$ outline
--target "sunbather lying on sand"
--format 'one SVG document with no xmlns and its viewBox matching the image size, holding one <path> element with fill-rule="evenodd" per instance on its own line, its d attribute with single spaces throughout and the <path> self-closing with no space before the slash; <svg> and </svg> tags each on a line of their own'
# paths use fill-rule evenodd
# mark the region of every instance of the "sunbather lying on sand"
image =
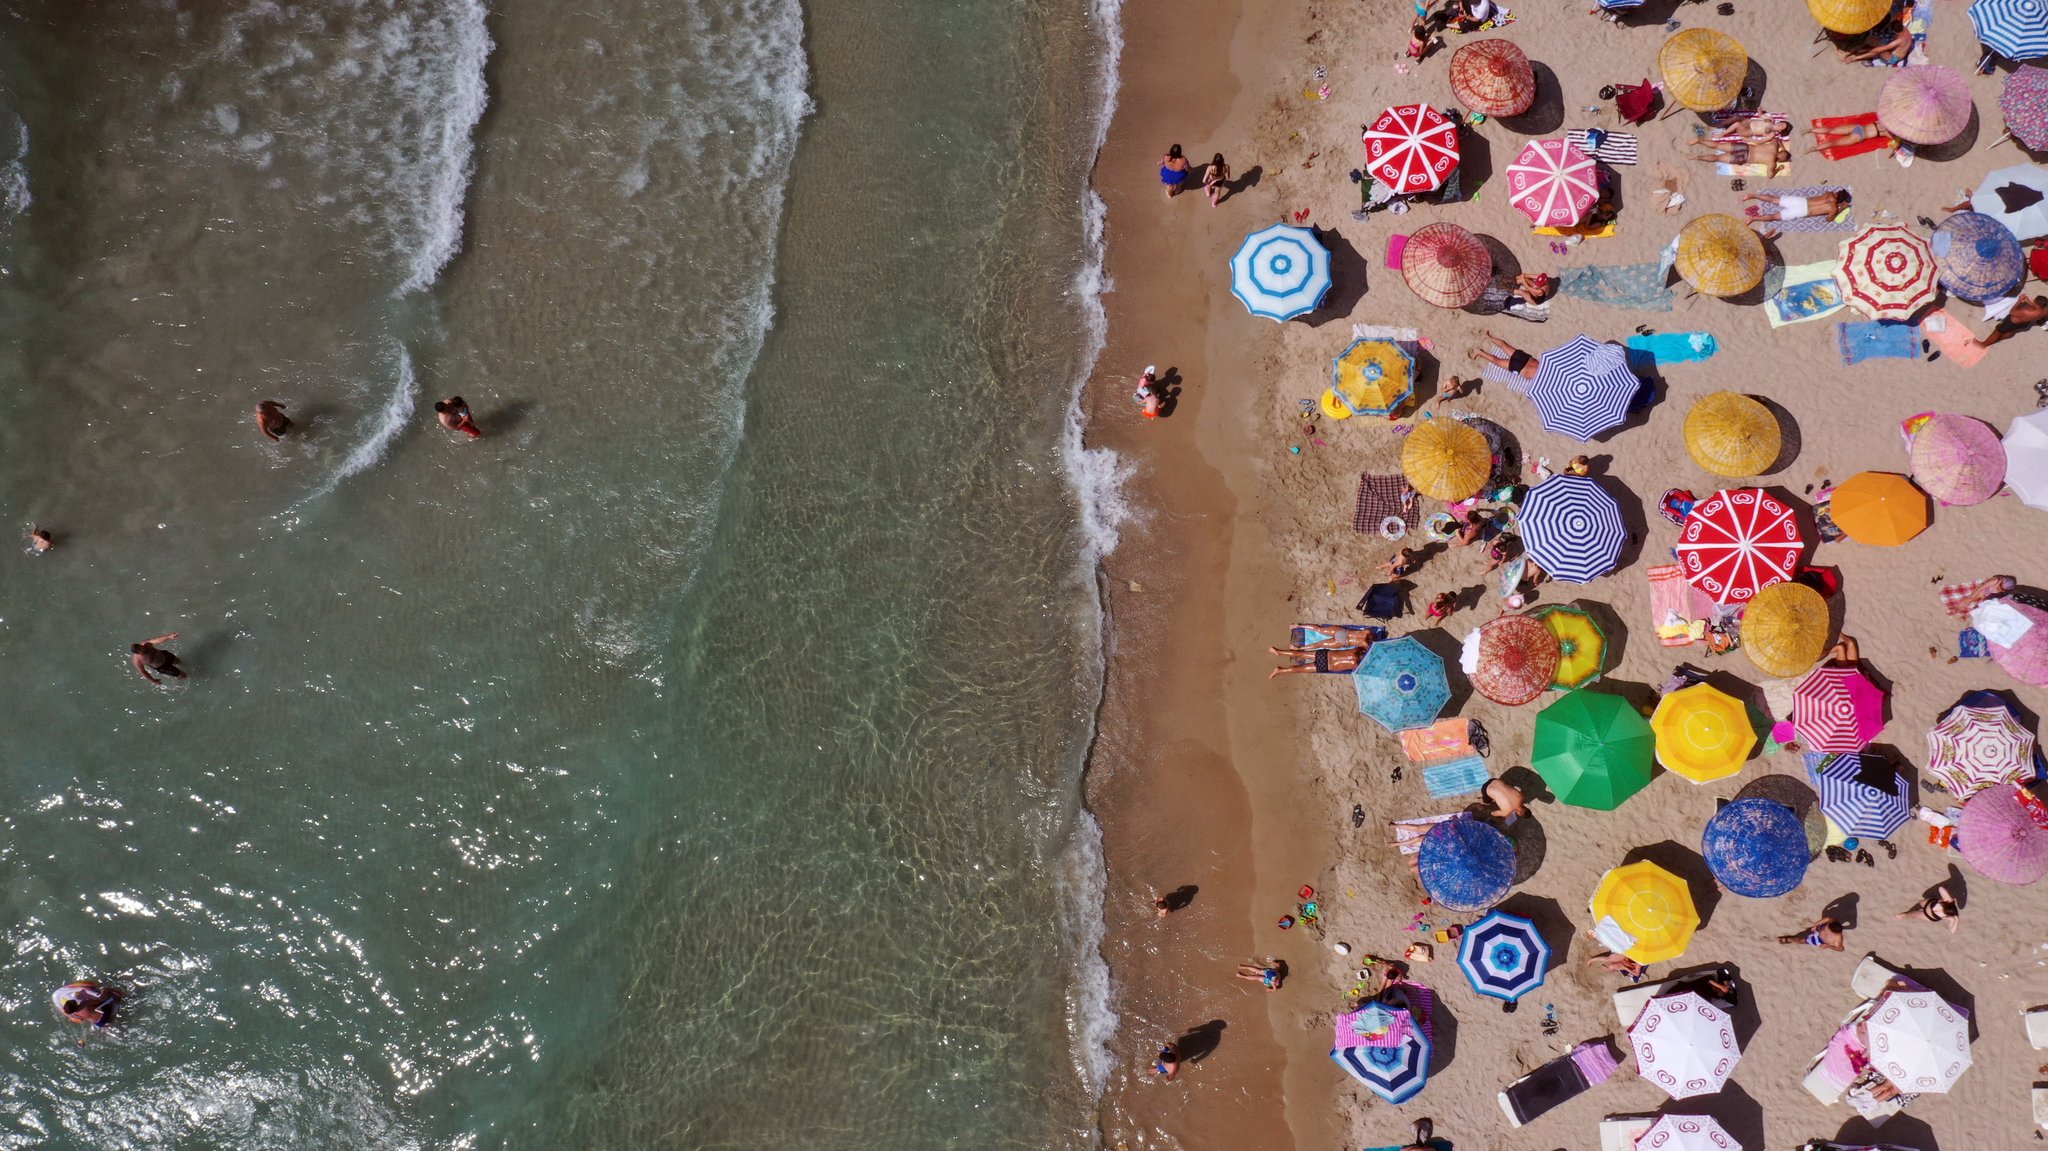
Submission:
<svg viewBox="0 0 2048 1151">
<path fill-rule="evenodd" d="M 1766 116 L 1756 116 L 1730 124 L 1724 134 L 1731 135 L 1744 142 L 1761 143 L 1789 138 L 1793 129 L 1791 122 L 1778 120 Z"/>
<path fill-rule="evenodd" d="M 1842 147 L 1878 137 L 1888 137 L 1888 133 L 1875 124 L 1852 123 L 1825 127 L 1814 127 L 1806 130 L 1814 136 L 1814 147 L 1807 150 L 1809 154 L 1821 152 L 1826 149 Z"/>
<path fill-rule="evenodd" d="M 1534 381 L 1539 367 L 1539 358 L 1512 345 L 1489 332 L 1484 332 L 1485 337 L 1498 349 L 1496 353 L 1473 348 L 1469 353 L 1470 358 L 1481 360 L 1501 368 L 1512 374 L 1520 375 Z"/>
<path fill-rule="evenodd" d="M 1904 62 L 1911 50 L 1914 40 L 1912 33 L 1903 22 L 1893 25 L 1882 25 L 1871 33 L 1872 43 L 1860 50 L 1842 52 L 1844 62 L 1859 63 L 1874 60 L 1890 65 Z"/>
<path fill-rule="evenodd" d="M 1693 141 L 1694 147 L 1703 147 L 1709 150 L 1706 154 L 1694 154 L 1688 157 L 1696 162 L 1742 164 L 1756 163 L 1773 165 L 1789 162 L 1792 157 L 1790 151 L 1775 139 L 1762 142 L 1703 140 Z"/>
<path fill-rule="evenodd" d="M 1811 196 L 1746 193 L 1742 200 L 1757 202 L 1744 210 L 1749 219 L 1760 221 L 1792 221 L 1810 217 L 1831 219 L 1851 206 L 1852 196 L 1848 189 L 1838 189 Z"/>
<path fill-rule="evenodd" d="M 1295 661 L 1288 666 L 1274 669 L 1269 673 L 1269 679 L 1282 674 L 1327 673 L 1347 673 L 1355 671 L 1361 662 L 1366 649 L 1361 647 L 1348 649 L 1283 652 L 1278 653 L 1292 655 Z"/>
</svg>

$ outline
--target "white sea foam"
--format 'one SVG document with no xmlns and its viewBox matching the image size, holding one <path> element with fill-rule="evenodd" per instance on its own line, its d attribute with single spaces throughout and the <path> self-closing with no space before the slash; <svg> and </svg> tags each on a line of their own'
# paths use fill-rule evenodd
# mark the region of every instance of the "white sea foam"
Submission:
<svg viewBox="0 0 2048 1151">
<path fill-rule="evenodd" d="M 410 274 L 397 291 L 403 296 L 430 286 L 460 248 L 464 219 L 464 203 L 472 173 L 472 136 L 488 101 L 485 67 L 492 45 L 486 26 L 487 13 L 483 0 L 470 0 L 451 11 L 437 34 L 443 38 L 437 50 L 446 59 L 445 86 L 426 126 L 426 177 L 416 210 L 420 231 L 411 253 Z"/>
<path fill-rule="evenodd" d="M 1103 909 L 1107 881 L 1100 829 L 1092 814 L 1083 809 L 1061 860 L 1060 882 L 1068 935 L 1076 944 L 1070 980 L 1068 1030 L 1071 1037 L 1077 1071 L 1091 1096 L 1099 1095 L 1112 1069 L 1110 1042 L 1120 1021 L 1111 1004 L 1110 971 L 1101 951 L 1105 928 Z"/>
<path fill-rule="evenodd" d="M 25 214 L 33 202 L 29 184 L 27 161 L 30 145 L 29 133 L 26 123 L 18 118 L 11 117 L 16 135 L 16 146 L 12 158 L 0 167 L 0 221 L 11 221 Z"/>
<path fill-rule="evenodd" d="M 416 410 L 419 391 L 410 354 L 403 345 L 395 345 L 393 387 L 362 440 L 358 442 L 334 472 L 306 498 L 310 500 L 330 493 L 344 480 L 374 466 L 383 459 L 391 444 L 409 425 Z"/>
</svg>

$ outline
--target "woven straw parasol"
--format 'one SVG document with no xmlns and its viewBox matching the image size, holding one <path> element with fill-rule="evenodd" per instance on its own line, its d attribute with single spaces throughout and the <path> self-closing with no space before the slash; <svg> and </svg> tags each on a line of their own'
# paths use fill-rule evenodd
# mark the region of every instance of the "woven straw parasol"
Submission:
<svg viewBox="0 0 2048 1151">
<path fill-rule="evenodd" d="M 1469 498 L 1482 488 L 1492 471 L 1491 447 L 1480 432 L 1455 419 L 1427 419 L 1418 424 L 1406 438 L 1402 450 L 1402 470 L 1411 486 L 1425 496 L 1450 502 Z"/>
<path fill-rule="evenodd" d="M 1707 214 L 1694 219 L 1681 230 L 1675 265 L 1680 275 L 1700 293 L 1723 297 L 1738 295 L 1762 283 L 1767 261 L 1763 243 L 1739 218 L 1724 214 Z"/>
<path fill-rule="evenodd" d="M 1681 104 L 1692 111 L 1707 112 L 1720 110 L 1730 105 L 1741 91 L 1746 75 L 1749 57 L 1740 43 L 1720 32 L 1704 28 L 1693 28 L 1679 32 L 1668 39 L 1659 51 L 1658 63 L 1667 91 Z"/>
<path fill-rule="evenodd" d="M 1512 615 L 1497 618 L 1477 629 L 1476 667 L 1468 674 L 1477 690 L 1488 699 L 1511 707 L 1526 704 L 1548 690 L 1555 678 L 1561 656 L 1558 640 L 1539 622 L 1526 616 Z"/>
<path fill-rule="evenodd" d="M 1413 292 L 1428 303 L 1445 308 L 1462 308 L 1481 298 L 1491 280 L 1493 272 L 1492 255 L 1476 236 L 1455 224 L 1435 222 L 1410 236 L 1402 255 L 1403 278 Z"/>
<path fill-rule="evenodd" d="M 1949 505 L 1974 505 L 1994 497 L 2003 485 L 2006 461 L 2002 443 L 1994 429 L 1971 417 L 1953 414 L 1935 414 L 1913 436 L 1910 455 L 1913 477 L 1927 493 Z"/>
<path fill-rule="evenodd" d="M 1708 471 L 1723 477 L 1743 477 L 1759 474 L 1772 465 L 1783 446 L 1779 422 L 1766 406 L 1748 396 L 1726 391 L 1711 393 L 1695 403 L 1685 419 L 1684 439 L 1694 461 Z"/>
<path fill-rule="evenodd" d="M 1880 124 L 1894 136 L 1917 145 L 1939 145 L 1954 139 L 1968 127 L 1973 107 L 1966 78 L 1956 70 L 1939 65 L 1893 69 L 1879 92 L 1876 111 Z"/>
<path fill-rule="evenodd" d="M 1531 64 L 1521 48 L 1512 42 L 1501 39 L 1486 39 L 1463 45 L 1453 55 L 1449 64 L 1450 83 L 1455 94 L 1470 107 L 1489 116 L 1515 116 L 1526 112 L 1533 103 L 1536 86 Z"/>
<path fill-rule="evenodd" d="M 1744 612 L 1740 632 L 1741 646 L 1753 664 L 1768 675 L 1784 678 L 1802 675 L 1814 665 L 1825 652 L 1830 625 L 1826 603 L 1819 593 L 1803 584 L 1787 580 L 1764 588 L 1753 597 Z"/>
<path fill-rule="evenodd" d="M 1888 15 L 1893 6 L 1893 0 L 1808 0 L 1809 10 L 1818 23 L 1829 32 L 1845 35 L 1861 34 L 1873 28 Z"/>
</svg>

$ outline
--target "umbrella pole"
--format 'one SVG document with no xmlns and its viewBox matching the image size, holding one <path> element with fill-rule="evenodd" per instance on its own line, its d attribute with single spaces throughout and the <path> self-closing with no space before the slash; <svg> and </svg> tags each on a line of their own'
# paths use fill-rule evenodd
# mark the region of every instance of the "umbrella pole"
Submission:
<svg viewBox="0 0 2048 1151">
<path fill-rule="evenodd" d="M 1988 147 L 1994 147 L 2004 143 L 2015 139 L 2013 133 L 2008 129 L 1996 140 Z"/>
</svg>

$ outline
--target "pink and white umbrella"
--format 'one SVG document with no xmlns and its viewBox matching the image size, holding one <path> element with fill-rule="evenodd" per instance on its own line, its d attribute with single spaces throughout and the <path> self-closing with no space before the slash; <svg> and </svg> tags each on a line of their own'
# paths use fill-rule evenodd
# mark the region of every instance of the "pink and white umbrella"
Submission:
<svg viewBox="0 0 2048 1151">
<path fill-rule="evenodd" d="M 1913 433 L 1910 454 L 1913 477 L 1926 492 L 1948 505 L 1971 505 L 1987 501 L 2004 486 L 2006 462 L 2002 441 L 1996 431 L 1976 418 L 1955 414 L 1934 414 Z"/>
<path fill-rule="evenodd" d="M 2017 783 L 2033 776 L 2036 745 L 2035 736 L 2005 707 L 1954 706 L 1929 731 L 1926 771 L 1959 800 L 2000 783 Z"/>
<path fill-rule="evenodd" d="M 2001 785 L 1981 790 L 1964 802 L 1955 833 L 1960 852 L 1973 868 L 1988 878 L 2012 885 L 2029 885 L 2048 875 L 2048 828 L 2041 825 L 2048 817 L 2040 802 L 2020 787 Z"/>
<path fill-rule="evenodd" d="M 1947 1092 L 1972 1062 L 1968 1017 L 1936 994 L 1923 989 L 1886 991 L 1865 1022 L 1871 1066 L 1904 1093 Z"/>
<path fill-rule="evenodd" d="M 1637 1138 L 1634 1145 L 1637 1151 L 1743 1151 L 1742 1146 L 1712 1116 L 1667 1114 L 1660 1117 L 1650 1128 Z"/>
<path fill-rule="evenodd" d="M 1563 139 L 1533 140 L 1506 169 L 1508 202 L 1539 227 L 1568 227 L 1579 223 L 1597 200 L 1595 167 L 1592 159 Z"/>
<path fill-rule="evenodd" d="M 1991 658 L 2018 682 L 2035 686 L 2048 686 L 2048 613 L 2032 605 L 2009 598 L 1981 606 L 1972 613 L 1973 626 L 1980 614 L 1996 613 L 2025 622 L 2025 630 L 2015 637 L 2006 631 L 1994 636 L 1981 627 L 1979 632 L 1985 632 Z"/>
<path fill-rule="evenodd" d="M 1794 691 L 1793 719 L 1797 736 L 1811 750 L 1828 753 L 1861 751 L 1884 727 L 1884 692 L 1857 668 L 1830 664 L 1814 670 Z"/>
<path fill-rule="evenodd" d="M 1711 596 L 1717 604 L 1744 604 L 1766 587 L 1790 579 L 1801 563 L 1805 541 L 1796 517 L 1787 505 L 1759 488 L 1722 490 L 1695 505 L 1682 524 L 1676 552 L 1687 581 Z"/>
<path fill-rule="evenodd" d="M 1677 1099 L 1721 1091 L 1741 1056 L 1730 1014 L 1693 992 L 1653 997 L 1628 1032 L 1641 1075 Z"/>
<path fill-rule="evenodd" d="M 1421 103 L 1387 108 L 1363 133 L 1367 169 L 1375 179 L 1389 186 L 1395 194 L 1422 193 L 1438 188 L 1459 163 L 1458 129 L 1436 109 Z"/>
</svg>

